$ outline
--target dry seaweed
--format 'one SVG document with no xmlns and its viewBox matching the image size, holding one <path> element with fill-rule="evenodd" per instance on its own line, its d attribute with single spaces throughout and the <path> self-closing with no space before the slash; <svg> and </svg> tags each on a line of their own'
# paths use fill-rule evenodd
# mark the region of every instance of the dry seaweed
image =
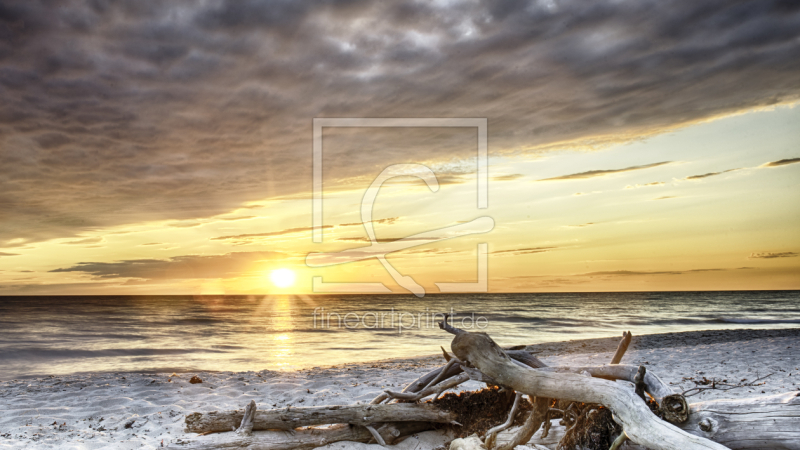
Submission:
<svg viewBox="0 0 800 450">
<path fill-rule="evenodd" d="M 447 430 L 452 432 L 456 437 L 465 437 L 473 434 L 484 435 L 487 430 L 505 421 L 514 400 L 514 391 L 500 390 L 497 386 L 476 391 L 472 391 L 457 393 L 447 393 L 441 397 L 432 401 L 437 407 L 456 414 L 456 420 L 462 426 L 443 425 Z M 519 405 L 519 412 L 516 417 L 516 422 L 521 423 L 533 408 L 527 400 Z"/>
</svg>

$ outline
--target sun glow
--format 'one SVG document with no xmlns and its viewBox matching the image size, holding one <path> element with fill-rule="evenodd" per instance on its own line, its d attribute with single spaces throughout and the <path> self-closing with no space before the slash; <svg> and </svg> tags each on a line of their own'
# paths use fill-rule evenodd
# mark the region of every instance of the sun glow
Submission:
<svg viewBox="0 0 800 450">
<path fill-rule="evenodd" d="M 272 271 L 270 275 L 270 279 L 275 286 L 281 288 L 285 288 L 289 287 L 293 285 L 295 281 L 295 274 L 292 270 L 284 268 L 280 268 Z"/>
</svg>

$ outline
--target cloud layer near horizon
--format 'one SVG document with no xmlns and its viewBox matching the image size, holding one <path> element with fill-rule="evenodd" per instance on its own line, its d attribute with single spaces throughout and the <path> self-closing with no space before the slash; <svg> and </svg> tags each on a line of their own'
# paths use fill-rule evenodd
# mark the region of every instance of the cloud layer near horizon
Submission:
<svg viewBox="0 0 800 450">
<path fill-rule="evenodd" d="M 133 278 L 147 280 L 161 280 L 215 278 L 227 278 L 241 275 L 253 269 L 254 263 L 267 260 L 281 260 L 290 255 L 280 252 L 235 252 L 222 255 L 189 255 L 173 257 L 168 259 L 143 259 L 116 261 L 111 263 L 97 262 L 80 262 L 71 267 L 55 269 L 50 271 L 56 273 L 76 272 L 91 275 L 97 279 Z"/>
<path fill-rule="evenodd" d="M 146 220 L 183 220 L 219 214 L 249 200 L 310 191 L 311 118 L 316 117 L 489 117 L 492 151 L 517 150 L 573 139 L 618 139 L 724 113 L 797 99 L 800 92 L 800 3 L 781 1 L 651 1 L 453 2 L 442 4 L 409 1 L 367 2 L 348 0 L 322 2 L 231 0 L 155 2 L 64 1 L 57 5 L 43 1 L 19 0 L 0 3 L 0 159 L 1 249 L 34 241 L 75 236 L 85 230 Z M 398 155 L 391 147 L 350 145 L 327 154 L 326 173 L 341 178 L 361 176 Z M 443 141 L 411 151 L 403 156 L 416 161 L 451 160 L 456 146 L 447 131 L 430 130 Z"/>
</svg>

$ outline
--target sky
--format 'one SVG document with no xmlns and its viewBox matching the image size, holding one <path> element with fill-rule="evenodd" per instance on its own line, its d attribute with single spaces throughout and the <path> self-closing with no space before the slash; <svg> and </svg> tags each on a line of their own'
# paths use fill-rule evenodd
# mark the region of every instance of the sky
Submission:
<svg viewBox="0 0 800 450">
<path fill-rule="evenodd" d="M 434 294 L 438 283 L 477 281 L 480 242 L 488 245 L 488 290 L 501 292 L 800 289 L 800 3 L 788 1 L 491 1 L 145 1 L 25 1 L 0 1 L 0 295 L 191 294 L 312 293 L 313 276 L 328 282 L 380 282 L 394 292 L 405 293 L 376 258 L 325 267 L 308 267 L 307 254 L 370 246 L 360 211 L 366 189 L 391 164 L 420 164 L 432 169 L 440 186 L 435 192 L 410 175 L 384 183 L 375 202 L 371 224 L 380 243 L 424 233 L 449 240 L 415 239 L 416 246 L 389 254 L 387 262 Z M 323 243 L 311 241 L 313 118 L 486 118 L 488 126 L 488 209 L 476 208 L 478 132 L 473 128 L 326 128 L 323 132 Z M 492 231 L 458 238 L 430 232 L 486 216 L 494 220 Z M 292 286 L 278 287 L 269 274 L 287 268 L 297 276 Z"/>
</svg>

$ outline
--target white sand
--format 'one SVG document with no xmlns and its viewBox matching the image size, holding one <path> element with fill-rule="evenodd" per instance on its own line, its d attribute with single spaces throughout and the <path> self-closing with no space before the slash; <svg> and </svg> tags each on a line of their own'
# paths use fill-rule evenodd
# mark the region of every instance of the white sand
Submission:
<svg viewBox="0 0 800 450">
<path fill-rule="evenodd" d="M 386 387 L 398 388 L 442 363 L 440 358 L 428 357 L 414 360 L 390 361 L 292 372 L 194 373 L 171 377 L 167 374 L 109 374 L 60 376 L 0 382 L 0 448 L 39 449 L 130 449 L 153 448 L 199 437 L 183 432 L 185 413 L 239 409 L 254 398 L 261 409 L 291 406 L 341 405 L 369 401 Z M 800 340 L 792 335 L 698 344 L 674 345 L 664 348 L 629 349 L 622 363 L 643 364 L 679 391 L 695 386 L 683 377 L 726 379 L 730 382 L 748 381 L 772 373 L 760 386 L 726 391 L 709 391 L 689 398 L 690 402 L 721 398 L 738 398 L 800 390 Z M 608 363 L 613 352 L 573 353 L 549 356 L 544 352 L 541 359 L 549 365 L 583 365 Z M 412 450 L 433 449 L 450 439 L 432 430 L 409 439 L 394 448 Z M 378 446 L 353 443 L 335 443 L 325 448 L 335 449 L 382 449 Z M 191 375 L 198 375 L 204 382 L 200 384 L 187 383 Z M 471 382 L 466 386 L 474 390 L 481 385 Z"/>
</svg>

